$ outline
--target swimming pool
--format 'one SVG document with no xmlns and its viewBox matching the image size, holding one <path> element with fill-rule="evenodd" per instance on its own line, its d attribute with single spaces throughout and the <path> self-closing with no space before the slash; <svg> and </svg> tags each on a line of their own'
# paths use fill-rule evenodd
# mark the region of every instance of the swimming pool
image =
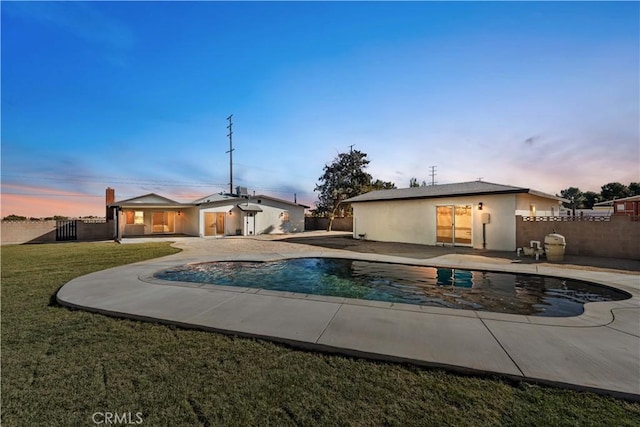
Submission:
<svg viewBox="0 0 640 427">
<path fill-rule="evenodd" d="M 577 280 L 528 275 L 417 266 L 336 258 L 298 258 L 271 262 L 218 262 L 190 264 L 157 272 L 153 277 L 165 280 L 262 289 L 390 302 L 537 316 L 558 317 L 576 316 L 584 312 L 584 304 L 589 302 L 614 301 L 630 298 L 627 293 L 611 288 Z"/>
</svg>

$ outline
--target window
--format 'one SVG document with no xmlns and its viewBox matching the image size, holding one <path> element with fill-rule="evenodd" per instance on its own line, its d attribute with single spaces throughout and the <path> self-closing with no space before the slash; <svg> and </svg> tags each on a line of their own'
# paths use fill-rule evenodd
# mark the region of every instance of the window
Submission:
<svg viewBox="0 0 640 427">
<path fill-rule="evenodd" d="M 127 211 L 125 212 L 126 218 L 126 223 L 127 225 L 138 224 L 144 224 L 144 213 L 141 211 Z"/>
</svg>

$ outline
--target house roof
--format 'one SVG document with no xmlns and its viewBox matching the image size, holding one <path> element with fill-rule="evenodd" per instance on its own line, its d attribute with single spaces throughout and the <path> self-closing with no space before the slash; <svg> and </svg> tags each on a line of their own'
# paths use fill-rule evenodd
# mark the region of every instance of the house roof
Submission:
<svg viewBox="0 0 640 427">
<path fill-rule="evenodd" d="M 110 207 L 117 206 L 121 207 L 128 206 L 134 206 L 149 207 L 153 206 L 170 207 L 179 207 L 188 206 L 191 204 L 184 204 L 157 194 L 155 193 L 151 193 L 133 198 L 117 201 L 109 205 Z"/>
<path fill-rule="evenodd" d="M 294 202 L 292 202 L 282 199 L 276 198 L 274 197 L 261 194 L 261 195 L 252 196 L 251 199 L 267 199 L 285 204 L 306 208 L 310 208 L 308 206 Z"/>
<path fill-rule="evenodd" d="M 213 203 L 223 201 L 234 201 L 240 199 L 239 197 L 227 194 L 221 193 L 216 193 L 203 197 L 193 201 L 192 204 L 196 204 Z"/>
<path fill-rule="evenodd" d="M 241 203 L 237 204 L 237 206 L 241 211 L 248 212 L 261 212 L 263 211 L 260 207 L 259 205 L 251 203 Z"/>
<path fill-rule="evenodd" d="M 560 197 L 527 188 L 491 183 L 483 181 L 466 182 L 436 185 L 397 189 L 379 190 L 370 192 L 344 200 L 343 203 L 353 203 L 375 201 L 410 199 L 437 198 L 445 197 L 490 194 L 503 194 L 526 193 L 546 198 L 562 201 L 568 201 Z"/>
<path fill-rule="evenodd" d="M 593 204 L 595 205 L 593 206 L 612 206 L 614 202 L 627 201 L 631 202 L 636 201 L 640 201 L 640 195 L 636 195 L 628 197 L 605 201 Z"/>
<path fill-rule="evenodd" d="M 142 207 L 184 207 L 195 206 L 205 204 L 212 204 L 224 202 L 229 203 L 234 203 L 241 202 L 245 204 L 258 199 L 265 199 L 287 205 L 305 208 L 310 208 L 308 206 L 265 195 L 256 195 L 248 198 L 222 193 L 215 193 L 187 203 L 182 203 L 159 195 L 155 193 L 150 193 L 140 196 L 115 202 L 109 205 L 111 207 L 131 207 L 135 206 Z"/>
</svg>

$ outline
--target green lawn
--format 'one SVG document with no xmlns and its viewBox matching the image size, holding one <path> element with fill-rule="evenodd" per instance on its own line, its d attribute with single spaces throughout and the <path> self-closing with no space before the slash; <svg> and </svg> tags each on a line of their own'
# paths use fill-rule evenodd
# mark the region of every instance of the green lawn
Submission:
<svg viewBox="0 0 640 427">
<path fill-rule="evenodd" d="M 295 350 L 268 342 L 108 317 L 65 308 L 54 303 L 57 289 L 72 278 L 97 270 L 169 254 L 177 251 L 164 243 L 121 245 L 106 243 L 73 243 L 50 245 L 8 246 L 2 248 L 2 331 L 1 344 L 2 426 L 63 425 L 93 425 L 92 415 L 97 412 L 131 413 L 134 422 L 139 411 L 144 425 L 192 426 L 197 425 L 518 425 L 545 426 L 568 425 L 640 425 L 640 404 L 597 395 L 524 384 L 515 386 L 497 379 L 467 377 L 434 370 Z"/>
</svg>

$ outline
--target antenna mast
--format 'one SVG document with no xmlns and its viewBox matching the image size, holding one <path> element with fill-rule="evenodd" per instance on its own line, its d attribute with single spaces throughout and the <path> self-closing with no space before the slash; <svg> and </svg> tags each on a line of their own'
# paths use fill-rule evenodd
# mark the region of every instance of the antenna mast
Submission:
<svg viewBox="0 0 640 427">
<path fill-rule="evenodd" d="M 436 167 L 438 166 L 432 165 L 434 166 L 430 166 L 431 172 L 430 171 L 431 181 L 431 185 L 435 185 L 436 181 L 435 182 L 436 171 Z"/>
<path fill-rule="evenodd" d="M 226 118 L 229 122 L 229 125 L 226 127 L 230 130 L 227 136 L 229 137 L 229 151 L 225 152 L 229 154 L 229 158 L 230 166 L 229 170 L 230 176 L 230 184 L 229 182 L 230 188 L 229 193 L 233 195 L 233 158 L 232 154 L 234 150 L 232 144 L 232 124 L 233 126 L 232 120 L 233 114 Z"/>
</svg>

